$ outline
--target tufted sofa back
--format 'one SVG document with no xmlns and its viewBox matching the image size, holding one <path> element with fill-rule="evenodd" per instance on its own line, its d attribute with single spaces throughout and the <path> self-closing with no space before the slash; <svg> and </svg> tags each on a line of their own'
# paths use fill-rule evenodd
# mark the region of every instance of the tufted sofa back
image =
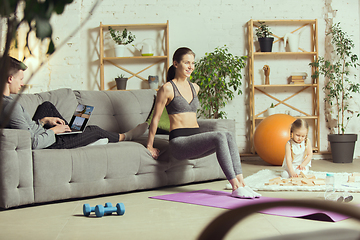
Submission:
<svg viewBox="0 0 360 240">
<path fill-rule="evenodd" d="M 95 108 L 89 122 L 90 125 L 96 125 L 108 131 L 117 132 L 125 132 L 135 127 L 139 124 L 145 122 L 151 111 L 155 96 L 156 91 L 151 89 L 141 89 L 143 90 L 121 91 L 74 91 L 77 101 L 82 104 L 94 106 Z"/>
<path fill-rule="evenodd" d="M 94 106 L 95 108 L 88 125 L 96 125 L 108 131 L 119 132 L 125 132 L 135 127 L 146 120 L 149 115 L 153 105 L 156 93 L 156 91 L 151 89 L 124 91 L 99 91 L 73 90 L 66 88 L 65 88 L 42 93 L 30 94 L 22 94 L 19 99 L 19 102 L 31 116 L 33 116 L 38 106 L 45 101 L 49 101 L 53 103 L 63 117 L 69 122 L 78 103 L 88 105 Z"/>
<path fill-rule="evenodd" d="M 18 101 L 24 108 L 28 112 L 30 116 L 33 116 L 38 106 L 44 102 L 48 101 L 54 104 L 61 115 L 68 121 L 70 120 L 78 103 L 76 98 L 72 90 L 67 88 L 61 88 L 63 89 L 54 90 L 46 92 L 41 93 L 29 94 L 21 94 Z M 17 95 L 12 95 L 13 98 L 16 99 Z"/>
</svg>

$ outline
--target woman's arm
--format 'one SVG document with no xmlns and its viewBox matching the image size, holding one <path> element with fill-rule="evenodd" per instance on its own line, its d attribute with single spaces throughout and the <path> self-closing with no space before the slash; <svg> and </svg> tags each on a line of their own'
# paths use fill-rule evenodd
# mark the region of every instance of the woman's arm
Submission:
<svg viewBox="0 0 360 240">
<path fill-rule="evenodd" d="M 147 145 L 147 148 L 150 152 L 154 159 L 157 159 L 159 155 L 159 150 L 153 147 L 154 138 L 157 130 L 158 124 L 164 108 L 167 102 L 167 88 L 170 87 L 166 84 L 162 87 L 161 87 L 157 93 L 156 102 L 155 101 L 154 112 L 153 117 L 150 125 L 149 130 Z"/>
</svg>

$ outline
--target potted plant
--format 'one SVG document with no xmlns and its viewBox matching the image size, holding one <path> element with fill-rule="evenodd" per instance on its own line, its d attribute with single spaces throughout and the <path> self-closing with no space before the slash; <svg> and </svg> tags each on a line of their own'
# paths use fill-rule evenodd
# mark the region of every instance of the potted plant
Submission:
<svg viewBox="0 0 360 240">
<path fill-rule="evenodd" d="M 259 22 L 260 25 L 259 25 L 255 31 L 259 42 L 261 52 L 271 52 L 274 39 L 273 37 L 270 37 L 272 33 L 270 30 L 270 28 L 264 23 L 266 22 Z"/>
<path fill-rule="evenodd" d="M 200 86 L 200 90 L 198 96 L 202 108 L 198 110 L 199 114 L 207 118 L 221 119 L 226 117 L 226 112 L 219 110 L 222 108 L 234 97 L 234 92 L 241 94 L 242 92 L 240 88 L 242 76 L 241 71 L 246 65 L 245 61 L 247 57 L 245 56 L 240 57 L 238 56 L 234 56 L 228 52 L 228 48 L 225 46 L 220 48 L 216 48 L 212 53 L 205 53 L 205 56 L 195 63 L 195 69 L 190 78 L 191 81 L 196 83 Z"/>
<path fill-rule="evenodd" d="M 115 48 L 115 53 L 116 57 L 123 57 L 125 45 L 132 43 L 135 39 L 136 37 L 129 31 L 126 28 L 122 31 L 118 31 L 114 30 L 110 25 L 108 29 L 109 29 L 110 35 L 115 42 L 118 46 L 119 47 Z"/>
<path fill-rule="evenodd" d="M 310 63 L 310 66 L 315 67 L 316 71 L 312 76 L 312 78 L 318 78 L 319 75 L 323 75 L 327 81 L 324 87 L 325 95 L 325 101 L 330 109 L 330 115 L 335 112 L 334 119 L 337 123 L 333 130 L 337 129 L 337 134 L 329 134 L 328 139 L 330 142 L 333 161 L 339 163 L 352 162 L 355 144 L 357 138 L 357 134 L 345 134 L 346 128 L 350 119 L 354 116 L 359 117 L 358 109 L 349 109 L 349 100 L 353 98 L 353 94 L 360 93 L 360 84 L 350 81 L 351 71 L 359 66 L 358 57 L 357 55 L 352 53 L 352 49 L 354 46 L 353 42 L 341 28 L 339 23 L 337 23 L 332 25 L 327 35 L 331 35 L 331 43 L 334 49 L 332 59 L 327 60 L 323 57 L 319 57 L 317 61 Z"/>
<path fill-rule="evenodd" d="M 270 106 L 267 110 L 268 114 L 268 116 L 275 114 L 275 106 L 272 102 Z"/>
<path fill-rule="evenodd" d="M 117 76 L 119 77 L 115 78 L 116 84 L 118 90 L 125 90 L 126 88 L 126 86 L 128 78 L 125 78 L 123 74 L 119 75 Z"/>
</svg>

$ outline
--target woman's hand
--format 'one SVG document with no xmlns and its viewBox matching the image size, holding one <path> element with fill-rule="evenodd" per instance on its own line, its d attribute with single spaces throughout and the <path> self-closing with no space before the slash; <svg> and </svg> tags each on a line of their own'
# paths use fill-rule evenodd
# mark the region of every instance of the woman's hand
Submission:
<svg viewBox="0 0 360 240">
<path fill-rule="evenodd" d="M 151 147 L 148 146 L 147 148 L 150 152 L 153 158 L 156 159 L 158 158 L 160 151 L 159 149 Z"/>
<path fill-rule="evenodd" d="M 65 125 L 65 121 L 57 117 L 46 117 L 42 119 L 39 121 L 43 123 L 43 125 L 47 124 L 51 126 L 64 125 Z"/>
<path fill-rule="evenodd" d="M 55 134 L 66 132 L 71 132 L 71 130 L 69 126 L 67 125 L 57 125 L 54 127 L 50 128 L 50 130 L 53 130 Z"/>
</svg>

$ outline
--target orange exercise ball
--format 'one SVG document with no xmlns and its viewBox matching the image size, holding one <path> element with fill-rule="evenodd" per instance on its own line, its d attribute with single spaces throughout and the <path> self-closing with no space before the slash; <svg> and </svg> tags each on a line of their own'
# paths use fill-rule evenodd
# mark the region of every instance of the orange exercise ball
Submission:
<svg viewBox="0 0 360 240">
<path fill-rule="evenodd" d="M 260 158 L 266 162 L 275 165 L 281 166 L 285 155 L 285 146 L 286 142 L 290 139 L 290 130 L 291 124 L 297 119 L 289 115 L 283 114 L 275 114 L 265 118 L 265 119 L 260 122 L 255 131 L 254 136 L 254 143 L 255 149 Z"/>
</svg>

